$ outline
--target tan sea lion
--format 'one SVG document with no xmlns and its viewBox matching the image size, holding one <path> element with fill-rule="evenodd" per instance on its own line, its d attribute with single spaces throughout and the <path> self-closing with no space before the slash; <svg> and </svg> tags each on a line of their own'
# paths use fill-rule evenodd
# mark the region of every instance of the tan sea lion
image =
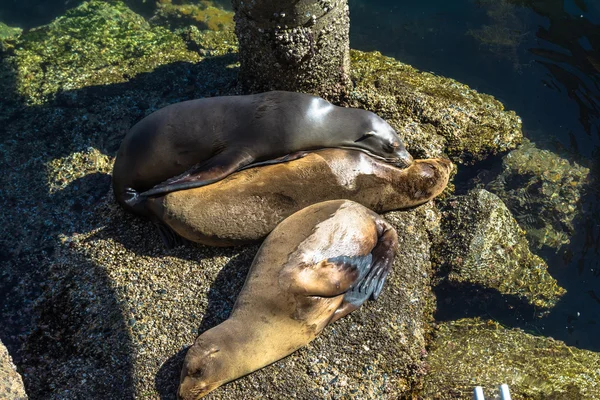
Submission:
<svg viewBox="0 0 600 400">
<path fill-rule="evenodd" d="M 335 200 L 315 204 L 297 212 L 280 223 L 266 239 L 258 251 L 229 319 L 201 334 L 187 353 L 183 365 L 178 395 L 180 399 L 193 400 L 200 398 L 221 385 L 250 373 L 283 358 L 309 343 L 330 323 L 355 310 L 368 299 L 377 299 L 393 262 L 398 243 L 397 235 L 393 227 L 377 214 L 355 202 L 344 200 Z"/>
<path fill-rule="evenodd" d="M 113 174 L 113 186 L 116 198 L 125 209 L 143 215 L 146 208 L 137 206 L 145 198 L 184 189 L 203 186 L 217 181 L 239 169 L 256 162 L 276 163 L 303 156 L 301 151 L 325 148 L 350 148 L 364 151 L 373 156 L 406 167 L 413 160 L 393 128 L 376 114 L 361 109 L 338 107 L 319 97 L 293 92 L 276 91 L 253 95 L 213 97 L 181 102 L 164 107 L 141 120 L 126 135 L 117 154 Z"/>
<path fill-rule="evenodd" d="M 347 199 L 357 202 L 378 213 L 416 206 L 426 202 L 441 193 L 447 184 L 452 165 L 449 161 L 441 159 L 417 160 L 408 168 L 400 169 L 359 151 L 340 149 L 325 149 L 290 162 L 253 168 L 238 172 L 221 181 L 209 186 L 170 193 L 166 195 L 147 199 L 143 204 L 155 220 L 171 229 L 162 229 L 162 236 L 169 245 L 176 244 L 179 236 L 191 241 L 216 246 L 227 246 L 259 241 L 267 235 L 285 218 L 306 206 L 328 200 Z"/>
</svg>

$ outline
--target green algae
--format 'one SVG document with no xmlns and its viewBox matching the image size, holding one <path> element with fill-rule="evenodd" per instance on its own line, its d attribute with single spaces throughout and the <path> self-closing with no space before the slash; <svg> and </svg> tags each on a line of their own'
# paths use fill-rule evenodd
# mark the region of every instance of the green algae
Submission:
<svg viewBox="0 0 600 400">
<path fill-rule="evenodd" d="M 549 338 L 533 336 L 518 329 L 507 329 L 494 322 L 475 319 L 463 319 L 441 324 L 430 350 L 428 360 L 430 370 L 424 381 L 423 399 L 458 399 L 471 398 L 473 389 L 477 385 L 483 386 L 487 398 L 497 394 L 496 387 L 504 382 L 510 386 L 512 398 L 516 400 L 527 399 L 600 399 L 600 354 L 567 346 L 562 342 Z"/>
<path fill-rule="evenodd" d="M 172 28 L 178 28 L 190 26 L 196 26 L 200 29 L 215 31 L 233 30 L 234 25 L 233 12 L 225 10 L 217 6 L 211 0 L 200 0 L 194 3 L 174 4 L 169 0 L 162 0 L 157 3 L 157 8 L 154 15 L 150 20 L 154 23 L 168 26 Z"/>
<path fill-rule="evenodd" d="M 480 285 L 484 288 L 492 288 L 505 295 L 515 295 L 535 306 L 543 308 L 552 308 L 565 291 L 548 272 L 546 263 L 538 256 L 531 252 L 524 232 L 519 226 L 506 206 L 497 196 L 485 190 L 473 190 L 467 195 L 448 199 L 443 208 L 441 240 L 434 250 L 434 256 L 442 271 L 441 279 L 454 285 L 467 283 Z"/>
<path fill-rule="evenodd" d="M 0 40 L 12 39 L 17 37 L 21 34 L 22 30 L 21 28 L 15 27 L 11 27 L 2 22 L 0 22 Z"/>
<path fill-rule="evenodd" d="M 436 157 L 445 153 L 456 163 L 467 164 L 484 159 L 490 155 L 516 148 L 522 139 L 521 120 L 513 111 L 505 111 L 502 104 L 490 95 L 482 94 L 457 81 L 421 71 L 388 57 L 383 56 L 377 52 L 367 53 L 352 51 L 352 79 L 355 84 L 354 91 L 350 94 L 349 105 L 368 109 L 377 113 L 386 119 L 405 139 L 409 150 L 419 157 Z"/>
<path fill-rule="evenodd" d="M 178 61 L 197 62 L 199 58 L 198 54 L 188 50 L 186 44 L 181 38 L 163 27 L 153 27 L 119 1 L 108 2 L 92 0 L 70 10 L 63 16 L 43 27 L 35 29 L 21 36 L 14 50 L 14 56 L 17 69 L 17 91 L 31 104 L 42 104 L 59 91 L 72 90 L 93 85 L 105 85 L 125 81 L 142 72 L 149 72 L 161 65 Z"/>
<path fill-rule="evenodd" d="M 531 141 L 525 140 L 522 146 L 506 155 L 503 159 L 502 172 L 484 187 L 500 197 L 513 213 L 522 227 L 526 230 L 529 241 L 538 248 L 548 246 L 557 249 L 570 242 L 570 237 L 574 232 L 573 221 L 581 211 L 580 202 L 584 186 L 588 183 L 589 169 L 567 160 L 547 150 L 538 149 Z"/>
</svg>

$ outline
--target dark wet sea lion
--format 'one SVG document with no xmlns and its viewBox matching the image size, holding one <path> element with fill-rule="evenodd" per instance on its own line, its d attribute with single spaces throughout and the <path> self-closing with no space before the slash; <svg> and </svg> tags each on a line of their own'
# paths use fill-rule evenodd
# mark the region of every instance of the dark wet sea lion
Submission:
<svg viewBox="0 0 600 400">
<path fill-rule="evenodd" d="M 400 169 L 358 151 L 339 149 L 324 149 L 290 162 L 249 169 L 235 173 L 221 181 L 205 187 L 173 192 L 163 196 L 147 199 L 144 205 L 154 220 L 168 226 L 178 235 L 188 240 L 209 245 L 224 246 L 246 243 L 262 239 L 284 219 L 295 212 L 309 205 L 332 199 L 347 199 L 355 201 L 377 212 L 382 212 L 412 207 L 426 202 L 441 193 L 447 184 L 452 165 L 449 161 L 440 159 L 424 160 L 415 160 L 409 168 Z M 167 230 L 162 236 L 166 238 L 178 239 Z"/>
<path fill-rule="evenodd" d="M 113 185 L 117 202 L 130 211 L 144 214 L 144 208 L 137 207 L 140 199 L 213 183 L 250 164 L 269 160 L 284 161 L 301 156 L 298 151 L 325 148 L 350 148 L 357 149 L 399 165 L 410 165 L 412 158 L 391 126 L 375 114 L 361 109 L 338 107 L 321 98 L 301 93 L 275 91 L 254 95 L 205 98 L 170 105 L 151 114 L 136 124 L 125 137 L 118 152 L 113 171 Z"/>
<path fill-rule="evenodd" d="M 394 228 L 377 214 L 354 202 L 343 200 L 335 200 L 312 205 L 290 216 L 277 226 L 263 243 L 256 256 L 229 318 L 219 325 L 201 334 L 186 354 L 178 394 L 180 398 L 187 400 L 198 399 L 223 384 L 250 373 L 283 358 L 309 343 L 330 323 L 355 310 L 368 299 L 376 299 L 380 293 L 396 252 L 398 239 Z"/>
</svg>

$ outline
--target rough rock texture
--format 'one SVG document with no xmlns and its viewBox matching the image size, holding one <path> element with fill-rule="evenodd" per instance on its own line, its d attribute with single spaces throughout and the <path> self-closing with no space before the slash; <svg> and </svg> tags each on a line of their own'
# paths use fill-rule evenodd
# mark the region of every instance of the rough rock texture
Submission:
<svg viewBox="0 0 600 400">
<path fill-rule="evenodd" d="M 440 266 L 439 281 L 452 286 L 478 285 L 482 288 L 492 288 L 503 294 L 517 296 L 538 307 L 551 308 L 565 292 L 547 271 L 547 265 L 541 258 L 531 253 L 524 231 L 520 228 L 500 198 L 485 190 L 473 190 L 467 195 L 447 199 L 443 208 L 442 229 L 439 243 L 434 247 L 435 260 Z"/>
<path fill-rule="evenodd" d="M 11 27 L 7 25 L 2 22 L 0 22 L 0 40 L 3 40 L 16 37 L 21 34 L 22 30 L 21 28 L 15 27 Z"/>
<path fill-rule="evenodd" d="M 7 400 L 16 400 L 27 399 L 22 379 L 13 363 L 9 353 L 5 346 L 0 341 L 0 398 Z"/>
<path fill-rule="evenodd" d="M 497 394 L 497 387 L 502 383 L 508 383 L 513 400 L 530 399 L 600 399 L 600 354 L 567 346 L 562 342 L 550 338 L 534 336 L 517 329 L 507 329 L 492 321 L 482 321 L 478 319 L 465 319 L 446 323 L 440 325 L 428 357 L 429 373 L 426 377 L 422 398 L 427 399 L 464 399 L 471 398 L 474 386 L 479 385 L 483 386 L 486 398 L 493 398 Z"/>
<path fill-rule="evenodd" d="M 288 90 L 315 94 L 331 99 L 338 99 L 347 92 L 350 84 L 349 73 L 350 68 L 349 51 L 349 10 L 347 0 L 254 0 L 250 1 L 232 0 L 235 12 L 236 32 L 240 46 L 240 78 L 243 90 L 250 93 L 272 90 Z"/>
<path fill-rule="evenodd" d="M 19 93 L 31 104 L 40 104 L 59 91 L 72 90 L 91 85 L 101 85 L 125 81 L 129 77 L 145 72 L 151 71 L 160 65 L 181 61 L 195 62 L 200 61 L 198 55 L 188 50 L 185 43 L 181 38 L 164 28 L 150 26 L 144 19 L 127 8 L 123 3 L 92 0 L 68 12 L 47 26 L 35 29 L 23 35 L 18 47 L 14 50 Z"/>
<path fill-rule="evenodd" d="M 39 303 L 40 327 L 29 335 L 25 349 L 29 384 L 36 388 L 53 388 L 44 398 L 85 397 L 97 391 L 174 398 L 183 355 L 198 333 L 219 323 L 228 316 L 256 251 L 256 246 L 224 250 L 204 247 L 185 247 L 164 251 L 157 235 L 148 235 L 150 224 L 125 214 L 108 194 L 93 216 L 104 221 L 100 228 L 86 233 L 63 237 L 56 255 L 61 267 L 52 269 L 49 278 L 53 288 Z M 344 396 L 363 398 L 397 398 L 411 390 L 419 381 L 423 373 L 421 357 L 424 352 L 426 328 L 425 320 L 431 318 L 430 264 L 428 230 L 439 224 L 438 216 L 430 204 L 411 211 L 389 213 L 387 217 L 400 233 L 400 253 L 381 297 L 327 328 L 320 337 L 306 347 L 283 360 L 215 391 L 208 399 L 255 398 L 291 398 L 308 399 Z"/>
<path fill-rule="evenodd" d="M 147 24 L 119 2 L 89 1 L 48 26 L 19 37 L 4 51 L 0 66 L 0 127 L 0 160 L 5 167 L 0 177 L 3 206 L 0 223 L 6 234 L 0 237 L 0 292 L 5 296 L 0 304 L 0 336 L 15 358 L 32 398 L 93 398 L 100 392 L 107 398 L 173 398 L 182 356 L 197 333 L 226 319 L 257 248 L 213 249 L 192 246 L 165 251 L 151 224 L 121 212 L 111 195 L 109 170 L 123 135 L 137 121 L 166 104 L 198 97 L 237 94 L 236 41 L 232 31 L 203 32 L 193 27 L 175 33 Z M 396 398 L 417 386 L 422 372 L 422 351 L 434 302 L 430 289 L 429 237 L 438 231 L 439 216 L 432 206 L 386 216 L 399 228 L 402 252 L 379 303 L 371 303 L 325 330 L 321 337 L 305 349 L 257 373 L 217 390 L 212 398 L 240 398 L 240 393 L 268 398 Z M 456 82 L 421 72 L 381 55 L 355 52 L 352 101 L 388 118 L 408 139 L 416 155 L 450 153 L 455 161 L 479 159 L 515 145 L 520 139 L 518 119 L 490 96 L 481 95 Z M 382 82 L 374 84 L 375 73 Z"/>
<path fill-rule="evenodd" d="M 233 12 L 225 10 L 215 5 L 212 1 L 206 0 L 200 0 L 193 3 L 178 4 L 174 4 L 169 0 L 163 0 L 156 3 L 157 7 L 150 21 L 157 24 L 166 25 L 172 28 L 177 28 L 195 26 L 199 29 L 209 29 L 215 31 L 232 30 L 234 26 L 233 16 Z"/>
<path fill-rule="evenodd" d="M 574 232 L 573 220 L 582 211 L 580 202 L 583 189 L 588 183 L 589 169 L 567 160 L 547 150 L 538 149 L 533 142 L 525 140 L 522 146 L 503 157 L 502 172 L 483 187 L 498 195 L 512 212 L 522 228 L 526 230 L 529 241 L 537 247 L 548 246 L 557 249 L 570 242 L 570 237 Z"/>
<path fill-rule="evenodd" d="M 521 120 L 513 111 L 504 111 L 503 105 L 491 96 L 479 93 L 466 85 L 445 77 L 440 77 L 428 72 L 419 71 L 412 67 L 376 52 L 368 53 L 353 51 L 351 55 L 352 65 L 352 79 L 355 83 L 354 91 L 349 94 L 348 105 L 373 110 L 390 123 L 405 140 L 407 147 L 411 153 L 419 158 L 434 158 L 446 153 L 455 163 L 466 164 L 484 159 L 490 155 L 516 148 L 522 139 Z"/>
</svg>

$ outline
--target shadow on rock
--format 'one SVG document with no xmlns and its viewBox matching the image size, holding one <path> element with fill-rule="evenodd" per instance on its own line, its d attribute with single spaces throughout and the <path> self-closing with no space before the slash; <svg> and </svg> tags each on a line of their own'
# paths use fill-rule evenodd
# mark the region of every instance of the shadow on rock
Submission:
<svg viewBox="0 0 600 400">
<path fill-rule="evenodd" d="M 208 295 L 208 305 L 205 313 L 202 317 L 202 321 L 198 330 L 198 335 L 226 320 L 229 316 L 246 279 L 247 274 L 259 246 L 235 247 L 236 254 L 219 272 L 216 279 L 210 289 Z M 167 360 L 161 367 L 155 378 L 155 384 L 161 400 L 175 400 L 179 379 L 184 357 L 190 347 L 186 347 Z"/>
</svg>

